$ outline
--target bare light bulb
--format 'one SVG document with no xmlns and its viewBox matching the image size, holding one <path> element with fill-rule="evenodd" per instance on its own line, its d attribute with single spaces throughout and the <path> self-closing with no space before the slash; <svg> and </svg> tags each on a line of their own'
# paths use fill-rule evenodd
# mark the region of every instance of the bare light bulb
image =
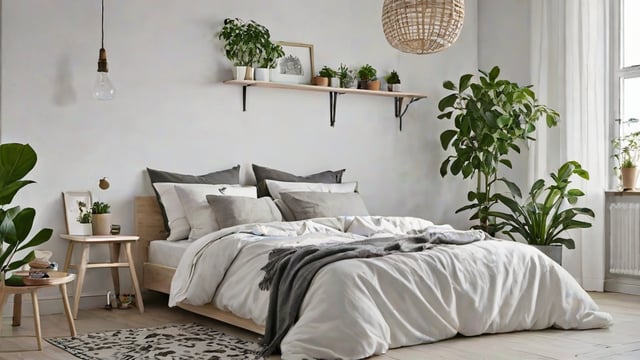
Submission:
<svg viewBox="0 0 640 360">
<path fill-rule="evenodd" d="M 97 75 L 96 81 L 93 89 L 93 93 L 94 97 L 98 100 L 112 100 L 115 95 L 115 89 L 111 81 L 108 76 L 108 69 L 106 51 L 104 48 L 101 48 L 99 52 L 99 57 Z"/>
</svg>

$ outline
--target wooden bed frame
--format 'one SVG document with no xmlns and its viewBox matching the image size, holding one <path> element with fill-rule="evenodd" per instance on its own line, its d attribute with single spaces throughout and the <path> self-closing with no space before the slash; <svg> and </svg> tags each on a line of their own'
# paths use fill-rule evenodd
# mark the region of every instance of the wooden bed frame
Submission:
<svg viewBox="0 0 640 360">
<path fill-rule="evenodd" d="M 171 281 L 176 269 L 162 265 L 148 262 L 148 249 L 151 241 L 166 239 L 167 234 L 164 228 L 164 222 L 156 196 L 141 196 L 135 198 L 135 224 L 136 234 L 140 237 L 135 257 L 138 274 L 142 274 L 142 288 L 169 294 Z M 230 324 L 260 334 L 264 334 L 264 327 L 256 324 L 251 320 L 239 317 L 227 311 L 220 310 L 212 304 L 197 306 L 179 303 L 179 307 L 192 312 Z"/>
</svg>

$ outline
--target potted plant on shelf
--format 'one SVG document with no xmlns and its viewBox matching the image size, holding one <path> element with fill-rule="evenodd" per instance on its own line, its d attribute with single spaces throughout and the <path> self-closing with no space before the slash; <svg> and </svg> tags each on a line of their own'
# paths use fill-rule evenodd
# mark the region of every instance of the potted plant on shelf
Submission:
<svg viewBox="0 0 640 360">
<path fill-rule="evenodd" d="M 0 272 L 0 287 L 4 287 L 7 272 L 17 269 L 35 259 L 35 253 L 32 249 L 24 257 L 17 257 L 17 254 L 46 242 L 52 236 L 52 229 L 47 228 L 39 230 L 33 237 L 29 238 L 37 210 L 29 207 L 25 208 L 10 205 L 18 191 L 28 184 L 34 183 L 34 181 L 22 179 L 34 168 L 37 161 L 37 155 L 31 146 L 27 144 L 8 143 L 0 145 Z"/>
<path fill-rule="evenodd" d="M 107 203 L 99 201 L 95 201 L 92 205 L 92 221 L 92 225 L 93 235 L 109 235 L 111 232 L 111 227 L 112 223 L 110 209 L 110 205 Z"/>
<path fill-rule="evenodd" d="M 456 213 L 468 210 L 474 211 L 469 220 L 480 220 L 473 228 L 481 229 L 490 234 L 495 235 L 495 222 L 486 214 L 498 201 L 494 190 L 498 183 L 503 183 L 510 189 L 517 189 L 514 183 L 499 175 L 499 166 L 512 167 L 509 155 L 511 151 L 520 152 L 519 144 L 531 139 L 537 122 L 541 117 L 545 118 L 547 127 L 555 126 L 559 116 L 557 112 L 538 103 L 534 93 L 530 86 L 521 87 L 516 83 L 498 78 L 500 70 L 496 65 L 489 73 L 481 71 L 480 82 L 472 82 L 473 74 L 462 75 L 457 86 L 452 81 L 445 81 L 442 87 L 453 92 L 440 100 L 438 106 L 441 113 L 437 118 L 452 120 L 455 128 L 444 131 L 440 136 L 441 145 L 444 150 L 451 148 L 455 154 L 448 155 L 441 165 L 440 172 L 442 178 L 448 174 L 461 175 L 464 179 L 477 177 L 475 191 L 469 191 L 466 198 L 472 203 L 457 209 Z"/>
<path fill-rule="evenodd" d="M 536 180 L 530 189 L 528 198 L 521 204 L 515 199 L 521 197 L 519 188 L 513 186 L 509 188 L 511 197 L 500 194 L 495 194 L 496 201 L 504 206 L 511 212 L 488 211 L 487 215 L 502 220 L 496 223 L 497 229 L 515 241 L 517 235 L 549 256 L 560 265 L 562 261 L 562 244 L 569 249 L 575 249 L 575 242 L 566 231 L 573 229 L 591 228 L 591 223 L 576 219 L 580 215 L 594 218 L 595 214 L 591 209 L 584 207 L 575 207 L 579 197 L 584 196 L 584 192 L 576 188 L 568 188 L 571 183 L 570 179 L 574 174 L 588 181 L 589 175 L 577 161 L 568 161 L 559 168 L 557 173 L 550 173 L 553 183 L 548 186 L 543 178 Z"/>
<path fill-rule="evenodd" d="M 260 81 L 270 81 L 270 70 L 276 68 L 278 59 L 284 56 L 284 51 L 281 45 L 274 43 L 269 39 L 266 39 L 260 46 L 261 50 L 258 64 L 259 67 L 255 69 L 255 80 Z"/>
<path fill-rule="evenodd" d="M 400 86 L 401 82 L 398 73 L 394 70 L 393 70 L 385 77 L 385 81 L 387 82 L 387 87 L 388 91 L 393 92 L 397 92 L 401 91 L 401 87 Z"/>
<path fill-rule="evenodd" d="M 339 80 L 337 76 L 337 72 L 333 69 L 331 67 L 325 66 L 320 70 L 319 75 L 321 77 L 328 78 L 327 83 L 332 87 L 339 87 Z"/>
<path fill-rule="evenodd" d="M 337 71 L 338 75 L 337 75 L 340 81 L 340 87 L 343 88 L 349 88 L 354 87 L 355 77 L 354 71 L 350 69 L 345 65 L 341 64 L 338 69 Z"/>
<path fill-rule="evenodd" d="M 224 48 L 225 56 L 235 65 L 234 79 L 239 80 L 253 80 L 253 71 L 252 67 L 260 58 L 262 49 L 261 45 L 268 41 L 270 37 L 268 29 L 252 20 L 245 22 L 238 18 L 227 18 L 218 34 L 218 38 L 225 41 Z"/>
<path fill-rule="evenodd" d="M 375 90 L 379 90 L 380 86 L 380 81 L 376 77 L 377 72 L 375 68 L 368 64 L 362 66 L 358 71 L 358 76 L 360 80 L 358 84 L 358 88 L 362 89 Z"/>
<path fill-rule="evenodd" d="M 616 161 L 617 163 L 614 167 L 614 171 L 621 177 L 623 190 L 634 190 L 637 179 L 637 165 L 640 152 L 640 130 L 617 138 L 612 140 L 614 152 L 612 156 Z"/>
</svg>

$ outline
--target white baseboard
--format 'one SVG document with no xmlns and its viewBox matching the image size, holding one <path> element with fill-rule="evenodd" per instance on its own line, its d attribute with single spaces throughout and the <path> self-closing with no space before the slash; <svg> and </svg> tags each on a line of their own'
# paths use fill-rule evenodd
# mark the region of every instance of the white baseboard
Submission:
<svg viewBox="0 0 640 360">
<path fill-rule="evenodd" d="M 634 295 L 640 295 L 640 279 L 636 278 L 619 278 L 609 279 L 605 281 L 605 291 L 612 292 L 616 292 Z"/>
<path fill-rule="evenodd" d="M 39 310 L 41 315 L 45 315 L 60 314 L 64 312 L 61 296 L 38 297 L 39 301 Z M 93 309 L 103 307 L 106 303 L 106 294 L 92 293 L 81 295 L 79 309 Z M 33 314 L 31 297 L 27 294 L 23 294 L 22 299 L 22 316 L 32 316 Z M 1 314 L 5 317 L 11 317 L 13 313 L 13 296 L 10 295 Z M 73 296 L 69 296 L 70 306 L 73 307 Z"/>
</svg>

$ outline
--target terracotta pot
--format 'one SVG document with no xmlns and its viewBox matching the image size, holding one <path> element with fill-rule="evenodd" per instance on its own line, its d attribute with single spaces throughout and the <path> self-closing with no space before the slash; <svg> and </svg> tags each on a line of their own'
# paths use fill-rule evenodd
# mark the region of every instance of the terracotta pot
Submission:
<svg viewBox="0 0 640 360">
<path fill-rule="evenodd" d="M 112 223 L 111 214 L 92 214 L 92 223 L 93 235 L 111 235 L 111 227 Z"/>
<path fill-rule="evenodd" d="M 313 78 L 313 84 L 317 86 L 328 86 L 329 84 L 329 78 L 317 76 Z"/>
<path fill-rule="evenodd" d="M 367 89 L 370 90 L 379 90 L 380 88 L 380 81 L 378 80 L 371 80 L 373 81 L 368 81 L 367 85 Z"/>
<path fill-rule="evenodd" d="M 621 168 L 622 180 L 623 190 L 634 190 L 637 179 L 637 169 L 638 168 L 635 167 L 631 168 Z"/>
</svg>

